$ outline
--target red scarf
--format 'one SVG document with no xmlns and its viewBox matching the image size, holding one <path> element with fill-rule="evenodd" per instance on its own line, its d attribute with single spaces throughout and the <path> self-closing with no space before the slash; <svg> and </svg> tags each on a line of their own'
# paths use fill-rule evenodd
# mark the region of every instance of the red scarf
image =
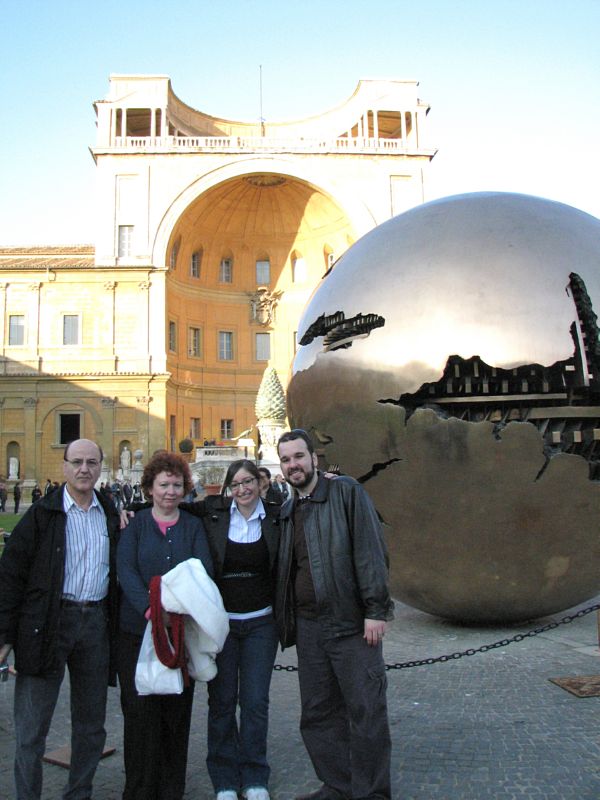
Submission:
<svg viewBox="0 0 600 800">
<path fill-rule="evenodd" d="M 172 669 L 181 668 L 185 687 L 189 685 L 189 676 L 185 648 L 184 625 L 183 615 L 175 613 L 168 612 L 172 631 L 172 644 L 162 619 L 161 592 L 161 576 L 153 576 L 150 581 L 150 619 L 152 623 L 152 632 L 154 645 L 157 656 L 161 663 Z"/>
</svg>

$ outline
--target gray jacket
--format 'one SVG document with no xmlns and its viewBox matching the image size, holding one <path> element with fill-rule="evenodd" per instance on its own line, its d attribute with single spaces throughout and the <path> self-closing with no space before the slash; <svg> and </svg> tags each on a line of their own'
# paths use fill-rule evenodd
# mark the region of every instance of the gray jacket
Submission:
<svg viewBox="0 0 600 800">
<path fill-rule="evenodd" d="M 388 582 L 388 558 L 380 520 L 370 498 L 358 482 L 351 478 L 345 477 L 328 480 L 319 475 L 319 480 L 304 512 L 304 528 L 319 617 L 326 633 L 333 638 L 364 632 L 364 619 L 389 620 L 393 615 L 393 603 L 390 598 Z M 292 497 L 282 506 L 280 524 L 281 529 L 275 610 L 282 648 L 295 644 L 295 621 L 292 570 L 294 543 L 294 501 Z"/>
</svg>

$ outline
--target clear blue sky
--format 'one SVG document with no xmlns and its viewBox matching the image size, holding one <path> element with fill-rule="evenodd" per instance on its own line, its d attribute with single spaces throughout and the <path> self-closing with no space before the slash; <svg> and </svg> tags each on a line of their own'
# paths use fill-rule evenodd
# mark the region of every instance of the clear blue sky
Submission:
<svg viewBox="0 0 600 800">
<path fill-rule="evenodd" d="M 350 97 L 360 78 L 418 79 L 420 98 L 431 105 L 429 139 L 439 151 L 429 168 L 426 199 L 470 191 L 495 190 L 525 192 L 565 202 L 600 217 L 600 0 L 381 0 L 367 3 L 362 0 L 232 0 L 220 3 L 210 0 L 101 0 L 0 0 L 2 27 L 0 109 L 0 245 L 94 242 L 94 164 L 87 148 L 95 143 L 95 115 L 91 103 L 107 95 L 109 73 L 154 73 L 170 75 L 175 93 L 187 104 L 213 115 L 253 121 L 259 118 L 259 64 L 263 70 L 263 114 L 269 121 L 318 114 Z"/>
</svg>

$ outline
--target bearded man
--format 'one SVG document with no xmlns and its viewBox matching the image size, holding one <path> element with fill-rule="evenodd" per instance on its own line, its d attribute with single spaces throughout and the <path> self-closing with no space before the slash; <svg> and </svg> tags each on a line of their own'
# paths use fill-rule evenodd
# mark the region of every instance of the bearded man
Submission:
<svg viewBox="0 0 600 800">
<path fill-rule="evenodd" d="M 371 500 L 358 482 L 347 476 L 328 480 L 317 469 L 317 458 L 307 432 L 297 429 L 283 434 L 277 442 L 282 474 L 293 489 L 293 495 L 282 507 L 276 602 L 276 613 L 282 648 L 296 643 L 302 708 L 300 727 L 303 740 L 322 786 L 316 791 L 295 800 L 370 800 L 391 798 L 390 755 L 391 748 L 386 699 L 387 681 L 381 643 L 393 610 L 388 584 L 388 560 L 380 520 Z"/>
</svg>

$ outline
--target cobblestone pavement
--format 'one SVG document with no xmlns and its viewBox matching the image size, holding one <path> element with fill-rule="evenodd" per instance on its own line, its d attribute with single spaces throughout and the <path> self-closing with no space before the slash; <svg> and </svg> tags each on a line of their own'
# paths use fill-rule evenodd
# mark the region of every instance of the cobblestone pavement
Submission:
<svg viewBox="0 0 600 800">
<path fill-rule="evenodd" d="M 549 678 L 600 674 L 597 615 L 592 614 L 533 638 L 470 657 L 439 664 L 388 672 L 388 694 L 393 745 L 393 800 L 479 800 L 490 797 L 505 800 L 600 800 L 600 698 L 578 698 L 549 682 Z M 572 613 L 572 609 L 521 627 L 461 627 L 398 604 L 397 614 L 384 643 L 387 664 L 443 655 L 508 638 Z M 271 696 L 270 759 L 272 767 L 271 794 L 277 800 L 290 800 L 296 795 L 319 787 L 298 733 L 299 703 L 296 672 L 276 671 L 273 677 Z M 201 684 L 197 686 L 185 799 L 203 800 L 213 797 L 205 768 L 206 690 Z M 118 752 L 102 761 L 96 774 L 94 800 L 117 800 L 122 791 L 121 724 L 117 689 L 109 690 L 108 741 Z M 11 711 L 13 680 L 0 686 L 0 800 L 13 798 L 12 771 L 13 744 Z M 68 694 L 64 685 L 47 744 L 49 751 L 68 743 Z M 59 766 L 44 765 L 44 800 L 59 800 L 67 772 Z M 278 655 L 278 664 L 295 664 L 295 649 Z M 583 608 L 599 602 L 598 598 L 577 608 Z"/>
</svg>

